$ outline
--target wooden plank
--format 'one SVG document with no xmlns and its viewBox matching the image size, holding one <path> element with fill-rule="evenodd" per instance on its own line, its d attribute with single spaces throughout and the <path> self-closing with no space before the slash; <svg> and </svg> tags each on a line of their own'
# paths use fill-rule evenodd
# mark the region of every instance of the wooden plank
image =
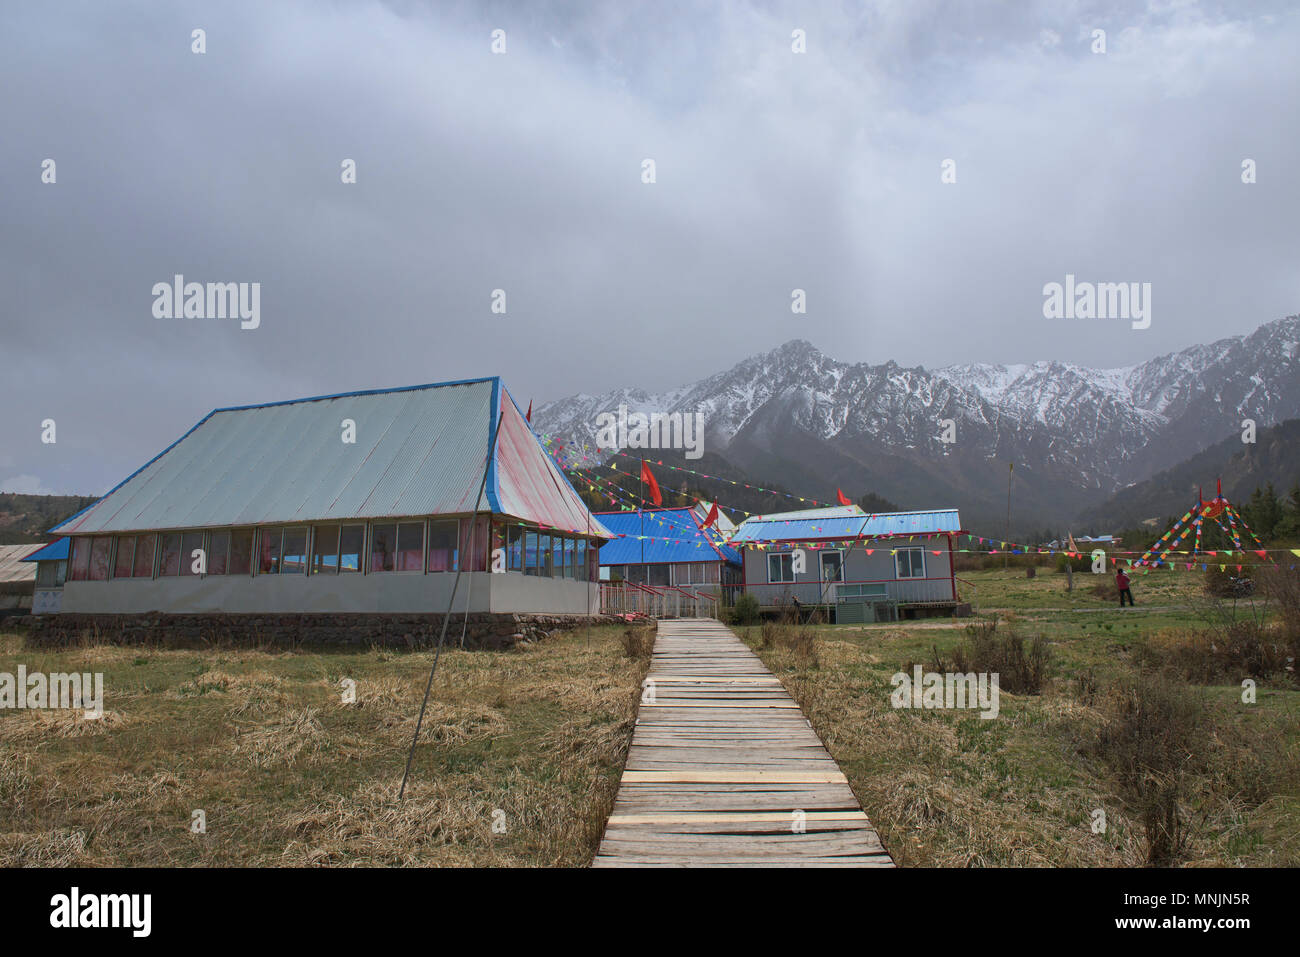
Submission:
<svg viewBox="0 0 1300 957">
<path fill-rule="evenodd" d="M 783 685 L 735 635 L 713 620 L 660 621 L 648 677 L 654 684 L 654 701 L 642 703 L 619 790 L 594 866 L 892 866 L 892 862 L 843 775 Z"/>
</svg>

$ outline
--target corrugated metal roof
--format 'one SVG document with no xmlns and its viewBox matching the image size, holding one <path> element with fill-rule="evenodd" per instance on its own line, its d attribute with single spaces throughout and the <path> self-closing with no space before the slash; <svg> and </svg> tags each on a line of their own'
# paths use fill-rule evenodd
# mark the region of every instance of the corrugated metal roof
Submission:
<svg viewBox="0 0 1300 957">
<path fill-rule="evenodd" d="M 68 560 L 70 550 L 70 539 L 65 537 L 45 545 L 21 560 L 27 562 Z"/>
<path fill-rule="evenodd" d="M 688 508 L 646 510 L 644 514 L 634 511 L 596 513 L 601 522 L 613 533 L 623 536 L 605 544 L 600 551 L 601 565 L 714 561 L 720 558 L 735 564 L 741 564 L 740 552 L 721 542 L 721 536 L 712 531 L 704 531 L 693 509 Z"/>
<path fill-rule="evenodd" d="M 494 467 L 488 491 L 494 502 L 494 511 L 561 529 L 606 538 L 613 536 L 589 510 L 570 482 L 548 453 L 507 391 L 501 388 L 501 421 Z"/>
<path fill-rule="evenodd" d="M 466 513 L 492 510 L 524 520 L 569 529 L 586 528 L 585 506 L 523 421 L 512 400 L 505 402 L 505 418 L 485 493 L 475 501 L 504 390 L 496 377 L 214 410 L 183 437 L 92 506 L 55 528 L 64 535 Z M 343 443 L 343 421 L 355 422 L 355 443 Z M 605 529 L 593 521 L 592 535 L 604 537 Z"/>
<path fill-rule="evenodd" d="M 43 547 L 40 543 L 32 544 L 25 544 L 0 546 L 0 583 L 34 581 L 36 576 L 36 566 L 32 564 L 24 564 L 23 560 L 34 552 L 39 550 Z"/>
<path fill-rule="evenodd" d="M 734 543 L 777 541 L 804 541 L 832 538 L 869 538 L 898 535 L 961 531 L 958 509 L 925 510 L 867 515 L 857 505 L 839 508 L 817 509 L 751 517 L 741 524 L 730 540 Z"/>
</svg>

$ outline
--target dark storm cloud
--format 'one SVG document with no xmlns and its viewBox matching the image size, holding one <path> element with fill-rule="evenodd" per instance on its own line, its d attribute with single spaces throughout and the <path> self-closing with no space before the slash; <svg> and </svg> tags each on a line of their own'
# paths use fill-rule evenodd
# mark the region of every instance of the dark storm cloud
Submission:
<svg viewBox="0 0 1300 957">
<path fill-rule="evenodd" d="M 926 364 L 1059 358 L 1094 365 L 1123 365 L 1196 342 L 1238 333 L 1297 309 L 1296 273 L 1297 17 L 1284 6 L 904 3 L 861 5 L 429 5 L 406 3 L 8 6 L 0 15 L 0 216 L 5 418 L 0 423 L 0 489 L 103 492 L 217 406 L 501 372 L 520 402 L 629 385 L 663 389 L 798 335 L 839 358 Z M 1152 282 L 1155 312 L 1150 330 L 1043 320 L 1041 287 L 1070 273 L 1089 280 Z M 261 326 L 152 318 L 152 286 L 179 273 L 194 281 L 261 282 Z M 790 291 L 808 290 L 808 316 L 790 314 Z M 1240 184 L 1244 157 L 1259 161 L 1259 184 Z M 58 444 L 40 444 L 40 421 L 57 420 Z M 488 311 L 494 288 L 508 293 L 507 316 Z M 940 162 L 956 159 L 958 183 L 940 184 Z M 40 162 L 56 159 L 58 184 L 40 183 Z M 357 185 L 339 183 L 344 158 L 357 161 Z M 1090 53 L 1092 29 L 1107 30 L 1107 54 Z M 642 159 L 656 160 L 658 183 L 640 183 Z M 807 31 L 808 54 L 790 53 L 794 28 Z M 494 28 L 506 30 L 507 55 L 490 54 Z M 207 53 L 190 53 L 193 28 L 206 29 Z"/>
</svg>

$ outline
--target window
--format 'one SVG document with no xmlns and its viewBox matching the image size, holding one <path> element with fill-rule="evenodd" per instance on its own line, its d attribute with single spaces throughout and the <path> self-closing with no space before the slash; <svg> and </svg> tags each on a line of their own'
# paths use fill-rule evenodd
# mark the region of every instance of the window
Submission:
<svg viewBox="0 0 1300 957">
<path fill-rule="evenodd" d="M 303 574 L 307 567 L 307 528 L 285 528 L 284 533 L 284 538 L 282 550 L 281 569 L 281 574 Z"/>
<path fill-rule="evenodd" d="M 843 553 L 837 550 L 833 551 L 823 551 L 819 553 L 819 559 L 822 582 L 844 582 Z"/>
<path fill-rule="evenodd" d="M 131 577 L 133 564 L 135 541 L 133 536 L 118 537 L 116 556 L 112 575 L 115 579 Z"/>
<path fill-rule="evenodd" d="M 587 567 L 588 543 L 586 539 L 578 539 L 576 542 L 576 555 L 575 559 L 577 572 L 575 576 L 582 580 L 588 580 Z"/>
<path fill-rule="evenodd" d="M 553 536 L 552 540 L 553 562 L 554 576 L 558 578 L 571 577 L 570 570 L 571 563 L 568 550 L 571 549 L 571 540 L 561 536 Z"/>
<path fill-rule="evenodd" d="M 450 572 L 456 570 L 459 556 L 460 521 L 455 519 L 431 520 L 429 527 L 428 572 Z"/>
<path fill-rule="evenodd" d="M 91 542 L 88 579 L 98 581 L 108 580 L 109 575 L 109 563 L 112 544 L 112 537 L 94 537 Z"/>
<path fill-rule="evenodd" d="M 370 571 L 374 572 L 389 571 L 395 570 L 397 531 L 397 525 L 385 523 L 372 526 L 371 555 Z"/>
<path fill-rule="evenodd" d="M 485 516 L 477 516 L 461 522 L 461 558 L 463 571 L 487 571 L 487 546 L 489 527 L 489 519 Z"/>
<path fill-rule="evenodd" d="M 769 554 L 767 558 L 769 583 L 793 583 L 795 579 L 793 571 L 793 556 L 789 553 Z"/>
<path fill-rule="evenodd" d="M 90 539 L 83 537 L 73 538 L 72 546 L 71 579 L 76 581 L 88 579 L 89 569 Z"/>
<path fill-rule="evenodd" d="M 539 546 L 539 535 L 535 530 L 525 529 L 524 536 L 525 545 L 524 552 L 524 571 L 526 575 L 535 576 L 539 574 L 539 568 L 540 554 L 538 550 Z"/>
<path fill-rule="evenodd" d="M 207 574 L 224 576 L 229 572 L 229 554 L 231 533 L 227 531 L 215 531 L 210 533 L 207 560 Z"/>
<path fill-rule="evenodd" d="M 578 577 L 578 573 L 576 561 L 576 540 L 572 539 L 565 539 L 565 558 L 564 562 L 565 572 L 565 578 L 572 579 Z"/>
<path fill-rule="evenodd" d="M 647 577 L 647 566 L 643 564 L 630 564 L 626 566 L 626 581 L 635 584 L 645 584 Z"/>
<path fill-rule="evenodd" d="M 551 536 L 547 533 L 540 533 L 538 537 L 538 575 L 545 577 L 551 577 L 553 573 L 553 553 L 551 549 Z"/>
<path fill-rule="evenodd" d="M 896 577 L 901 579 L 906 578 L 925 578 L 924 549 L 900 549 L 896 551 L 895 557 L 896 563 Z"/>
<path fill-rule="evenodd" d="M 364 545 L 365 525 L 344 525 L 340 531 L 339 570 L 341 574 L 360 572 Z"/>
<path fill-rule="evenodd" d="M 511 571 L 523 571 L 523 553 L 524 531 L 522 526 L 512 525 L 507 528 L 507 569 Z"/>
<path fill-rule="evenodd" d="M 229 574 L 234 575 L 246 575 L 250 573 L 252 565 L 253 541 L 253 533 L 252 529 L 231 531 L 230 545 Z"/>
<path fill-rule="evenodd" d="M 587 543 L 588 577 L 589 580 L 598 580 L 600 568 L 600 561 L 599 557 L 600 549 L 600 545 L 596 543 Z"/>
<path fill-rule="evenodd" d="M 196 559 L 194 553 L 198 551 L 204 554 L 204 568 L 207 563 L 206 554 L 202 552 L 204 545 L 204 536 L 202 532 L 187 532 L 182 535 L 180 562 L 180 572 L 182 576 L 193 576 L 197 574 L 194 570 Z"/>
<path fill-rule="evenodd" d="M 314 575 L 323 573 L 328 574 L 338 574 L 339 526 L 316 526 L 313 531 L 313 543 L 310 573 Z"/>
<path fill-rule="evenodd" d="M 36 581 L 36 585 L 43 588 L 50 587 L 59 587 L 64 583 L 67 561 L 39 561 Z"/>
<path fill-rule="evenodd" d="M 159 573 L 159 577 L 169 577 L 178 575 L 180 567 L 181 535 L 176 533 L 168 533 L 161 536 L 161 559 Z"/>
<path fill-rule="evenodd" d="M 396 570 L 422 572 L 424 568 L 424 522 L 399 523 L 397 529 L 397 541 Z"/>
<path fill-rule="evenodd" d="M 846 584 L 839 587 L 836 593 L 839 599 L 856 598 L 886 597 L 888 589 L 884 583 L 861 583 L 859 584 Z"/>
<path fill-rule="evenodd" d="M 258 574 L 279 574 L 281 565 L 280 561 L 283 535 L 283 528 L 263 528 L 259 534 L 259 545 L 260 551 L 258 569 Z"/>
<path fill-rule="evenodd" d="M 156 551 L 157 535 L 150 534 L 137 536 L 134 554 L 133 577 L 138 578 L 152 578 L 154 571 L 154 563 Z"/>
<path fill-rule="evenodd" d="M 648 570 L 648 584 L 652 586 L 668 586 L 670 583 L 670 565 L 659 563 L 646 566 Z"/>
<path fill-rule="evenodd" d="M 507 527 L 499 523 L 492 524 L 491 549 L 489 556 L 491 571 L 507 571 L 506 560 L 506 541 Z"/>
</svg>

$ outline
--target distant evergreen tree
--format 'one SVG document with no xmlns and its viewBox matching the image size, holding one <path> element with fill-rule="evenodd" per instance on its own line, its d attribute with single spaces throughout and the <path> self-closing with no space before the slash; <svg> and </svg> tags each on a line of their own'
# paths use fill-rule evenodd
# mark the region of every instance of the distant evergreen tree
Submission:
<svg viewBox="0 0 1300 957">
<path fill-rule="evenodd" d="M 870 513 L 885 513 L 902 511 L 903 509 L 881 496 L 873 492 L 867 492 L 860 498 L 858 503 L 864 512 Z"/>
</svg>

